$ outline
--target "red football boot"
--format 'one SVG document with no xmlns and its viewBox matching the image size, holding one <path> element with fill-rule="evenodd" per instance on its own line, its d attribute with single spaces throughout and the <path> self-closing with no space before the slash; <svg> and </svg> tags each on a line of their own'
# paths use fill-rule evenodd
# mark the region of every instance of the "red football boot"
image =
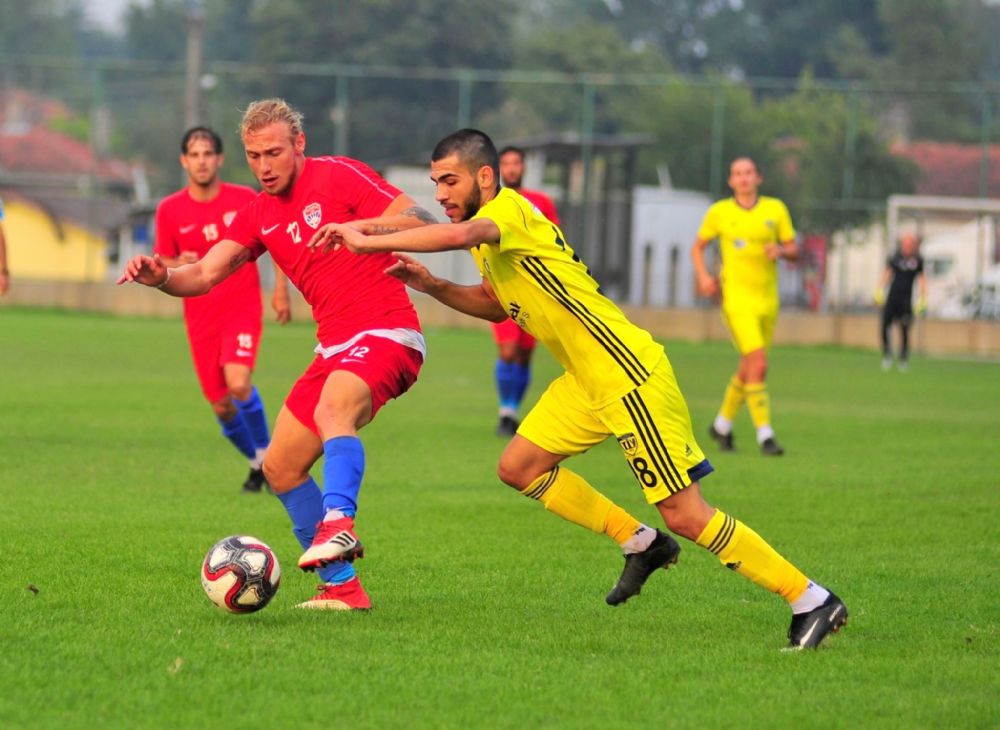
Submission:
<svg viewBox="0 0 1000 730">
<path fill-rule="evenodd" d="M 351 562 L 356 558 L 361 558 L 364 554 L 364 548 L 354 532 L 354 518 L 345 516 L 334 520 L 324 520 L 317 525 L 317 530 L 311 545 L 299 559 L 298 565 L 302 570 L 311 571 L 336 561 L 346 561 Z"/>
<path fill-rule="evenodd" d="M 299 608 L 323 610 L 358 611 L 365 611 L 371 609 L 371 602 L 357 576 L 340 585 L 326 584 L 318 584 L 319 593 L 305 602 L 298 604 Z"/>
</svg>

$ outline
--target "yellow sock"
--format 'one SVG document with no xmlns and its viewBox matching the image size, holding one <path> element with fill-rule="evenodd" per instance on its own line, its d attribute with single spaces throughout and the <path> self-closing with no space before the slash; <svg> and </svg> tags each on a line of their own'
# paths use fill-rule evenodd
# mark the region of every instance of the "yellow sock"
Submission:
<svg viewBox="0 0 1000 730">
<path fill-rule="evenodd" d="M 778 553 L 754 531 L 729 515 L 718 510 L 695 542 L 714 553 L 724 565 L 762 587 L 781 596 L 790 604 L 800 597 L 809 585 L 808 578 Z"/>
<path fill-rule="evenodd" d="M 747 406 L 753 423 L 755 427 L 759 428 L 770 425 L 770 409 L 769 396 L 764 382 L 758 383 L 749 383 L 744 386 L 744 390 Z"/>
<path fill-rule="evenodd" d="M 727 386 L 719 413 L 724 418 L 730 422 L 734 420 L 740 409 L 744 401 L 745 396 L 744 389 L 744 383 L 738 376 L 734 375 Z"/>
<path fill-rule="evenodd" d="M 546 509 L 567 520 L 596 532 L 608 535 L 622 546 L 639 528 L 641 523 L 594 488 L 583 478 L 568 470 L 557 466 L 534 481 L 521 492 L 524 496 L 540 501 Z"/>
</svg>

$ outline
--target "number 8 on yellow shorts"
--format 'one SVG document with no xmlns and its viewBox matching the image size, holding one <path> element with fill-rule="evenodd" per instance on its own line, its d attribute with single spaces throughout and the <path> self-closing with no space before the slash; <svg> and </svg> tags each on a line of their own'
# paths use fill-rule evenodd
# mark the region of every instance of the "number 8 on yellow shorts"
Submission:
<svg viewBox="0 0 1000 730">
<path fill-rule="evenodd" d="M 710 473 L 713 468 L 694 439 L 688 408 L 679 389 L 670 363 L 664 355 L 643 384 L 623 397 L 599 408 L 591 408 L 585 395 L 572 375 L 567 373 L 553 381 L 519 427 L 518 434 L 551 453 L 568 456 L 583 453 L 611 436 L 615 437 L 648 502 L 652 504 L 661 501 Z"/>
</svg>

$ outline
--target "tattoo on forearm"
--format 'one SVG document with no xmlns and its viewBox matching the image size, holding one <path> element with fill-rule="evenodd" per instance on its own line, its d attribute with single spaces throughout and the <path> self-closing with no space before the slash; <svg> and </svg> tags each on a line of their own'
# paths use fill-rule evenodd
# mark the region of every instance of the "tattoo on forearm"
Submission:
<svg viewBox="0 0 1000 730">
<path fill-rule="evenodd" d="M 245 250 L 231 257 L 229 264 L 230 270 L 233 271 L 238 268 L 249 259 L 250 253 L 248 249 Z"/>
<path fill-rule="evenodd" d="M 393 226 L 377 224 L 373 224 L 368 227 L 368 235 L 384 235 L 397 232 L 401 230 L 398 226 Z"/>
<path fill-rule="evenodd" d="M 433 224 L 437 222 L 436 218 L 426 210 L 418 206 L 414 206 L 403 211 L 401 215 L 410 217 L 414 217 L 423 222 L 429 224 Z"/>
</svg>

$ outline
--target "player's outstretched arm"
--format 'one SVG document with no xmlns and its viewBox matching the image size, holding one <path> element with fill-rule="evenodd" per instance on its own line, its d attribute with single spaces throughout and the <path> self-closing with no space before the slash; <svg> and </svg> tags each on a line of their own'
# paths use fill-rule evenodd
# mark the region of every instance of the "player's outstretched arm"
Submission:
<svg viewBox="0 0 1000 730">
<path fill-rule="evenodd" d="M 426 267 L 414 258 L 401 254 L 396 254 L 397 261 L 386 270 L 387 274 L 399 279 L 415 290 L 426 293 L 449 307 L 468 315 L 494 322 L 503 322 L 508 316 L 488 284 L 484 280 L 480 285 L 464 286 L 433 275 Z"/>
<path fill-rule="evenodd" d="M 166 256 L 160 253 L 161 261 L 169 268 L 175 268 L 190 263 L 194 263 L 199 259 L 198 254 L 194 251 L 181 251 L 178 256 L 174 257 Z"/>
<path fill-rule="evenodd" d="M 307 244 L 310 248 L 319 249 L 325 252 L 336 247 L 342 243 L 340 236 L 337 234 L 338 226 L 346 225 L 366 235 L 385 235 L 421 226 L 438 223 L 433 215 L 418 205 L 408 195 L 402 194 L 396 197 L 379 217 L 351 221 L 341 224 L 327 224 L 319 228 Z"/>
<path fill-rule="evenodd" d="M 175 268 L 168 268 L 157 253 L 151 257 L 142 255 L 136 256 L 127 263 L 117 283 L 136 282 L 147 286 L 156 287 L 171 295 L 181 297 L 199 296 L 208 292 L 213 287 L 250 259 L 250 250 L 232 240 L 223 240 L 213 246 L 200 261 Z"/>
<path fill-rule="evenodd" d="M 438 223 L 433 215 L 416 203 L 412 198 L 405 194 L 400 194 L 386 208 L 380 217 L 353 221 L 349 224 L 366 235 L 382 235 L 425 225 Z"/>
<path fill-rule="evenodd" d="M 485 218 L 480 218 L 460 223 L 428 225 L 384 235 L 369 236 L 360 232 L 351 224 L 329 224 L 315 234 L 308 245 L 314 248 L 335 248 L 342 245 L 355 253 L 369 253 L 381 251 L 432 252 L 467 249 L 482 243 L 491 243 L 500 241 L 500 230 L 493 221 Z"/>
</svg>

